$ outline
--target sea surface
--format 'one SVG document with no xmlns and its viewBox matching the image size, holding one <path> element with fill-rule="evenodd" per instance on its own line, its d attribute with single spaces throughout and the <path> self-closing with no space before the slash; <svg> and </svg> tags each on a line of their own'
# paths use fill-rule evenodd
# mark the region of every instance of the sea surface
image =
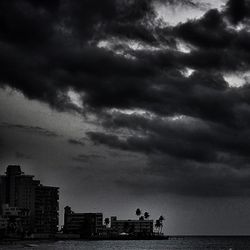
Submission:
<svg viewBox="0 0 250 250">
<path fill-rule="evenodd" d="M 118 249 L 119 250 L 158 250 L 178 250 L 209 250 L 207 249 L 215 250 L 219 249 L 232 250 L 245 250 L 250 249 L 250 237 L 172 237 L 168 240 L 138 241 L 84 241 L 59 241 L 55 242 L 43 241 L 23 242 L 9 243 L 5 245 L 0 244 L 0 249 L 18 249 L 51 250 L 114 250 Z"/>
</svg>

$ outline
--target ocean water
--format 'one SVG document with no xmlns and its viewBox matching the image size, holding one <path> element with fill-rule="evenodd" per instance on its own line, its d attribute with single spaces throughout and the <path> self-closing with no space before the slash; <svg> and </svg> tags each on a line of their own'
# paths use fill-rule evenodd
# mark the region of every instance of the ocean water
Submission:
<svg viewBox="0 0 250 250">
<path fill-rule="evenodd" d="M 245 250 L 250 249 L 250 237 L 173 237 L 168 240 L 152 241 L 76 241 L 38 242 L 37 241 L 31 242 L 19 242 L 11 244 L 5 245 L 0 245 L 0 249 L 18 249 L 51 250 L 117 250 L 131 250 L 173 250 L 215 250 L 219 249 L 226 250 Z"/>
</svg>

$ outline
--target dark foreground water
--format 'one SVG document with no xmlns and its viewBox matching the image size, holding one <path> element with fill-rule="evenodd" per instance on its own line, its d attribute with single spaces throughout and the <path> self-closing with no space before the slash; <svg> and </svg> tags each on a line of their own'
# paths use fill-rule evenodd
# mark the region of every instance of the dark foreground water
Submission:
<svg viewBox="0 0 250 250">
<path fill-rule="evenodd" d="M 116 249 L 121 250 L 125 250 L 129 249 L 136 250 L 169 250 L 178 250 L 190 250 L 199 250 L 208 249 L 215 250 L 219 249 L 232 250 L 245 250 L 250 249 L 250 237 L 175 237 L 168 240 L 154 241 L 69 241 L 47 242 L 20 242 L 13 244 L 4 245 L 0 245 L 0 249 L 26 249 L 49 250 L 114 250 Z"/>
</svg>

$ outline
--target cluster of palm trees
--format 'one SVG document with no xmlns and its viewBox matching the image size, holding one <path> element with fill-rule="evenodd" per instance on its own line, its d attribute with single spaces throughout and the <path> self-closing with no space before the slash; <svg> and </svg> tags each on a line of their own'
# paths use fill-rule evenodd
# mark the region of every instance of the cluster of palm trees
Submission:
<svg viewBox="0 0 250 250">
<path fill-rule="evenodd" d="M 156 230 L 157 228 L 158 233 L 162 233 L 163 226 L 163 222 L 165 219 L 162 215 L 159 217 L 160 218 L 156 220 L 155 225 Z M 148 212 L 144 212 L 143 216 L 142 213 L 141 209 L 137 208 L 136 210 L 136 214 L 139 218 L 139 220 L 142 220 L 147 219 L 151 216 L 150 215 Z"/>
<path fill-rule="evenodd" d="M 139 220 L 142 220 L 147 219 L 151 216 L 150 215 L 147 211 L 146 213 L 145 211 L 143 215 L 141 209 L 137 208 L 136 210 L 136 214 L 139 218 Z"/>
<path fill-rule="evenodd" d="M 162 233 L 163 226 L 163 222 L 165 219 L 162 215 L 155 221 L 155 225 L 154 225 L 158 232 L 158 233 Z M 137 208 L 136 210 L 136 214 L 139 218 L 139 220 L 141 220 L 148 219 L 150 216 L 151 215 L 147 212 L 142 213 L 142 212 L 140 208 Z M 110 220 L 109 218 L 105 218 L 104 222 L 107 228 L 108 224 L 109 226 Z"/>
</svg>

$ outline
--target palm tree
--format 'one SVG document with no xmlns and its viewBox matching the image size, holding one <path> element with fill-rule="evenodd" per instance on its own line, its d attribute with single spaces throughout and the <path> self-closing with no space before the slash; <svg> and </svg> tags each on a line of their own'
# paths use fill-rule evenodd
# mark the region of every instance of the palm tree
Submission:
<svg viewBox="0 0 250 250">
<path fill-rule="evenodd" d="M 138 207 L 136 210 L 136 214 L 138 217 L 141 216 L 141 212 L 142 213 L 140 209 Z"/>
<path fill-rule="evenodd" d="M 161 215 L 158 220 L 159 220 L 160 224 L 160 231 L 162 234 L 163 222 L 165 219 L 162 215 Z"/>
<path fill-rule="evenodd" d="M 160 220 L 156 220 L 155 224 L 155 228 L 158 230 L 158 234 L 161 226 L 161 224 Z"/>
<path fill-rule="evenodd" d="M 147 212 L 144 213 L 144 218 L 147 219 L 150 217 L 149 213 Z"/>
<path fill-rule="evenodd" d="M 144 216 L 140 216 L 139 219 L 140 220 L 144 220 Z"/>
<path fill-rule="evenodd" d="M 160 221 L 164 221 L 166 219 L 161 215 L 159 218 Z"/>
<path fill-rule="evenodd" d="M 107 227 L 110 222 L 109 218 L 105 218 L 104 222 L 106 226 Z"/>
</svg>

